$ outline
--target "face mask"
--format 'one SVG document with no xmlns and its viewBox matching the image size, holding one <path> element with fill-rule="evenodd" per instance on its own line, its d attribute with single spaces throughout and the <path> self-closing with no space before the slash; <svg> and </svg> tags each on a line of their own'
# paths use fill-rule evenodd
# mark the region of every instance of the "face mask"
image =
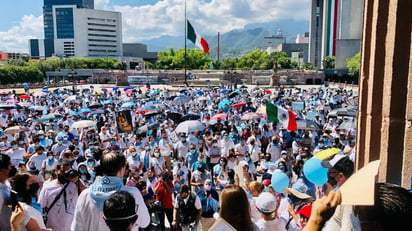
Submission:
<svg viewBox="0 0 412 231">
<path fill-rule="evenodd" d="M 210 191 L 212 187 L 211 185 L 205 185 L 204 187 L 206 191 Z"/>
<path fill-rule="evenodd" d="M 117 143 L 114 141 L 109 142 L 112 144 L 110 145 L 115 145 Z"/>
<path fill-rule="evenodd" d="M 84 168 L 80 168 L 82 169 L 79 169 L 80 173 L 84 174 L 88 171 Z"/>
<path fill-rule="evenodd" d="M 221 162 L 219 163 L 221 167 L 222 166 L 224 165 L 224 162 Z"/>
<path fill-rule="evenodd" d="M 48 158 L 47 156 L 48 160 L 52 160 L 53 158 L 53 156 L 48 156 Z"/>
<path fill-rule="evenodd" d="M 279 170 L 284 171 L 286 170 L 286 167 L 285 166 L 281 166 L 280 165 Z"/>
<path fill-rule="evenodd" d="M 287 157 L 287 155 L 282 155 L 281 157 L 284 159 L 288 158 Z"/>
<path fill-rule="evenodd" d="M 24 141 L 19 141 L 19 144 L 24 144 Z"/>
<path fill-rule="evenodd" d="M 38 191 L 40 187 L 39 184 L 40 183 L 35 182 L 37 183 L 33 183 L 29 185 L 29 191 L 31 195 L 35 195 Z"/>
<path fill-rule="evenodd" d="M 93 166 L 94 164 L 94 162 L 87 162 L 88 167 L 89 166 Z"/>
<path fill-rule="evenodd" d="M 325 146 L 324 145 L 323 143 L 319 143 L 319 147 L 321 148 Z"/>
<path fill-rule="evenodd" d="M 245 160 L 247 162 L 251 161 L 250 160 L 250 158 L 249 157 L 245 157 L 244 161 Z"/>
<path fill-rule="evenodd" d="M 18 145 L 12 145 L 13 150 L 14 149 L 17 149 Z"/>
<path fill-rule="evenodd" d="M 159 157 L 160 155 L 160 153 L 159 152 L 155 152 L 154 155 L 155 157 Z"/>
<path fill-rule="evenodd" d="M 270 191 L 269 187 L 267 187 L 265 186 L 263 191 L 265 192 L 269 192 Z"/>
<path fill-rule="evenodd" d="M 197 150 L 190 150 L 190 151 L 193 155 L 196 151 Z"/>
<path fill-rule="evenodd" d="M 337 184 L 337 180 L 336 182 L 335 177 L 331 177 L 328 173 L 328 181 L 332 186 L 336 186 Z"/>
<path fill-rule="evenodd" d="M 145 148 L 146 151 L 149 151 L 150 149 L 149 145 L 148 147 L 147 145 Z"/>
<path fill-rule="evenodd" d="M 229 136 L 224 136 L 225 141 L 226 140 L 229 140 Z"/>
<path fill-rule="evenodd" d="M 186 141 L 186 138 L 181 138 L 181 141 L 184 142 Z"/>
<path fill-rule="evenodd" d="M 39 139 L 44 139 L 46 137 L 42 136 L 39 136 Z"/>
</svg>

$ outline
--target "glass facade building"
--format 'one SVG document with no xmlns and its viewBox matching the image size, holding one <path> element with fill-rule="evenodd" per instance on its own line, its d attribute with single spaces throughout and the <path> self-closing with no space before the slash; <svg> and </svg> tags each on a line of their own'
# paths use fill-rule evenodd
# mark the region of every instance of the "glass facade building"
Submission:
<svg viewBox="0 0 412 231">
<path fill-rule="evenodd" d="M 44 0 L 43 9 L 44 31 L 44 35 L 46 40 L 52 40 L 55 38 L 74 38 L 73 27 L 73 14 L 72 9 L 67 8 L 68 9 L 64 10 L 66 8 L 61 9 L 57 13 L 57 26 L 56 31 L 54 27 L 53 10 L 53 6 L 64 5 L 74 5 L 78 8 L 94 9 L 94 0 Z M 46 57 L 50 57 L 54 51 L 54 47 L 48 47 L 53 44 L 47 43 L 45 46 L 46 53 Z"/>
</svg>

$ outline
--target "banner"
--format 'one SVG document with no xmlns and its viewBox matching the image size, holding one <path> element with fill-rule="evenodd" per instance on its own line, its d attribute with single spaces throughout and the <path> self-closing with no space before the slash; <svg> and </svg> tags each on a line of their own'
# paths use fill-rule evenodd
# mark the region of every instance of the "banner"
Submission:
<svg viewBox="0 0 412 231">
<path fill-rule="evenodd" d="M 119 133 L 130 132 L 133 130 L 132 118 L 131 115 L 130 110 L 125 110 L 127 111 L 122 111 L 116 112 L 116 116 L 117 128 Z"/>
</svg>

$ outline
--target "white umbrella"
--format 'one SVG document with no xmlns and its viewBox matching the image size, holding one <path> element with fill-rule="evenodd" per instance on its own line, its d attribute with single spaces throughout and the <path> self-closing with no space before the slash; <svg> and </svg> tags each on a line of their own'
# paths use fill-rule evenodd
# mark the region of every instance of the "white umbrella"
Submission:
<svg viewBox="0 0 412 231">
<path fill-rule="evenodd" d="M 81 121 L 77 121 L 72 124 L 72 128 L 82 128 L 95 127 L 96 125 L 96 121 L 90 120 L 79 120 Z"/>
<path fill-rule="evenodd" d="M 28 129 L 24 127 L 20 126 L 11 126 L 13 127 L 9 127 L 4 130 L 5 133 L 9 134 L 13 134 L 17 133 L 21 131 L 28 131 Z"/>
<path fill-rule="evenodd" d="M 205 129 L 205 125 L 200 122 L 201 121 L 195 120 L 188 120 L 181 123 L 176 127 L 175 132 L 178 133 L 185 133 L 187 134 L 192 132 L 201 131 Z"/>
</svg>

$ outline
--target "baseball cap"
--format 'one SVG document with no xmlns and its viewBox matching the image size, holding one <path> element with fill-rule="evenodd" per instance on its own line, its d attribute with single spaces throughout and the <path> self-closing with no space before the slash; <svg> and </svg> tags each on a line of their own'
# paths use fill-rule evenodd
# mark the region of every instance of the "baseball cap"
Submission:
<svg viewBox="0 0 412 231">
<path fill-rule="evenodd" d="M 262 192 L 256 199 L 256 206 L 259 211 L 263 213 L 271 213 L 275 211 L 277 206 L 277 204 L 276 199 L 274 195 L 268 192 Z"/>
<path fill-rule="evenodd" d="M 344 166 L 343 166 L 345 162 L 350 161 L 349 157 L 345 155 L 341 154 L 336 154 L 332 159 L 328 160 L 323 160 L 321 163 L 322 166 L 326 168 L 333 168 L 341 172 L 344 170 Z"/>
</svg>

